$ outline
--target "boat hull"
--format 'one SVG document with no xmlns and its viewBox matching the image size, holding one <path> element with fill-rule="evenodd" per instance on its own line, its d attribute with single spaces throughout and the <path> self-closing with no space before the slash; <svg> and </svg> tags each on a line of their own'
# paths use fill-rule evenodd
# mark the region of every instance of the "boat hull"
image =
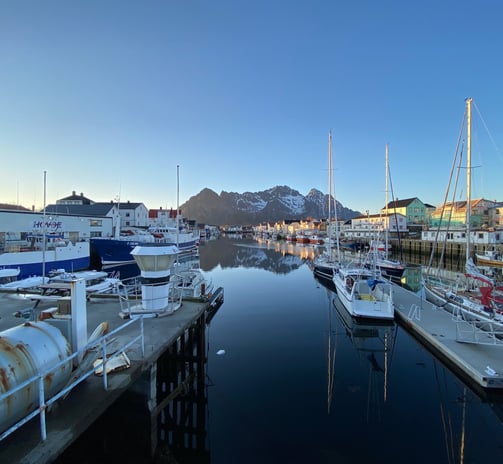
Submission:
<svg viewBox="0 0 503 464">
<path fill-rule="evenodd" d="M 196 249 L 199 240 L 192 236 L 188 240 L 176 242 L 146 243 L 136 240 L 131 240 L 109 239 L 99 238 L 91 239 L 91 244 L 94 250 L 99 256 L 103 265 L 114 265 L 132 263 L 136 262 L 130 252 L 137 246 L 177 246 L 180 252 L 190 251 Z"/>
<path fill-rule="evenodd" d="M 487 257 L 483 255 L 476 254 L 477 265 L 491 267 L 499 268 L 503 268 L 503 260 L 497 259 L 492 259 Z"/>
<path fill-rule="evenodd" d="M 335 275 L 333 279 L 339 299 L 350 315 L 356 318 L 380 320 L 394 320 L 394 310 L 391 287 L 389 283 L 384 284 L 389 292 L 389 296 L 385 298 L 381 295 L 373 296 L 368 292 L 357 291 L 357 286 L 362 290 L 362 286 L 367 285 L 366 281 L 357 282 L 348 287 L 345 276 L 340 272 Z"/>
<path fill-rule="evenodd" d="M 63 269 L 66 271 L 74 271 L 88 269 L 90 265 L 90 247 L 89 242 L 78 242 L 74 245 L 69 243 L 67 246 L 58 246 L 52 249 L 44 251 L 40 250 L 29 251 L 11 252 L 4 253 L 0 255 L 0 267 L 11 268 L 19 268 L 20 271 L 17 277 L 18 281 L 35 275 L 42 275 L 44 270 L 44 262 L 45 264 L 45 272 L 47 273 L 55 269 Z"/>
</svg>

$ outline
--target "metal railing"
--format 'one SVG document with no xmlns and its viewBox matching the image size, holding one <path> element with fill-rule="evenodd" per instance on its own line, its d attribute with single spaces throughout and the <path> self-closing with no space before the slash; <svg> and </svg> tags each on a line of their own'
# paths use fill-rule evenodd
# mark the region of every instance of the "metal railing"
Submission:
<svg viewBox="0 0 503 464">
<path fill-rule="evenodd" d="M 410 320 L 414 319 L 420 321 L 421 319 L 421 307 L 416 304 L 411 304 L 408 314 L 408 319 Z"/>
<path fill-rule="evenodd" d="M 496 346 L 503 347 L 503 325 L 501 322 L 489 320 L 482 320 L 482 318 L 470 317 L 465 314 L 461 311 L 454 313 L 452 318 L 456 324 L 456 341 L 466 343 Z"/>
<path fill-rule="evenodd" d="M 44 442 L 47 438 L 46 423 L 46 410 L 53 404 L 61 398 L 65 397 L 74 388 L 93 374 L 97 369 L 102 368 L 104 390 L 108 389 L 107 363 L 123 353 L 135 343 L 141 340 L 141 355 L 143 359 L 145 353 L 144 344 L 144 325 L 143 318 L 140 317 L 129 321 L 96 340 L 89 343 L 86 346 L 52 366 L 38 373 L 15 387 L 0 395 L 0 403 L 7 400 L 13 395 L 32 384 L 38 383 L 39 401 L 38 408 L 34 410 L 3 432 L 0 436 L 0 442 L 25 424 L 35 416 L 40 415 L 40 422 L 41 438 Z M 44 379 L 57 369 L 72 362 L 76 357 L 84 356 L 79 366 L 72 373 L 74 377 L 76 371 L 80 371 L 80 375 L 73 381 L 53 396 L 47 399 L 45 397 Z M 127 343 L 121 346 L 107 360 L 107 346 L 117 334 L 133 324 L 138 323 L 138 319 L 140 326 L 140 333 Z M 90 360 L 89 352 L 96 352 L 101 353 L 101 362 L 95 365 Z M 98 359 L 96 355 L 93 360 Z M 86 363 L 86 354 L 88 355 Z"/>
</svg>

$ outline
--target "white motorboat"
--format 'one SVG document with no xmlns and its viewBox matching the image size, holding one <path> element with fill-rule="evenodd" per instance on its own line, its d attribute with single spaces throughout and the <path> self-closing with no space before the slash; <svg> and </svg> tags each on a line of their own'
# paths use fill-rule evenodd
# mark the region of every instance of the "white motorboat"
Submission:
<svg viewBox="0 0 503 464">
<path fill-rule="evenodd" d="M 333 281 L 340 300 L 346 309 L 353 317 L 362 318 L 392 320 L 394 319 L 394 313 L 393 290 L 391 284 L 382 278 L 372 270 L 360 266 L 356 264 L 349 263 L 348 265 L 341 266 L 338 271 L 333 277 Z"/>
</svg>

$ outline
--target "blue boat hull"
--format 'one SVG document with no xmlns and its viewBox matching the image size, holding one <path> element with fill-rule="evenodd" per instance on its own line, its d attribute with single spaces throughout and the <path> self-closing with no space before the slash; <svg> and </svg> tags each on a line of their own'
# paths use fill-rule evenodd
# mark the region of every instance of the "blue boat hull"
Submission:
<svg viewBox="0 0 503 464">
<path fill-rule="evenodd" d="M 91 246 L 101 259 L 102 265 L 109 265 L 131 263 L 136 262 L 130 252 L 137 246 L 164 246 L 173 245 L 178 246 L 180 252 L 183 252 L 195 249 L 198 243 L 196 239 L 191 240 L 178 244 L 169 242 L 157 243 L 147 243 L 135 240 L 126 240 L 108 239 L 96 238 L 91 240 Z"/>
<path fill-rule="evenodd" d="M 45 263 L 45 270 L 46 276 L 51 270 L 62 269 L 68 272 L 72 272 L 89 269 L 90 263 L 90 259 L 89 256 L 83 257 L 74 259 L 51 261 Z M 34 276 L 39 276 L 43 275 L 43 262 L 35 262 L 33 263 L 20 264 L 19 266 L 11 266 L 16 268 L 19 267 L 20 273 L 17 278 L 19 280 Z"/>
<path fill-rule="evenodd" d="M 63 269 L 69 272 L 88 269 L 90 265 L 90 248 L 88 242 L 79 242 L 74 245 L 70 244 L 46 250 L 20 251 L 7 252 L 0 254 L 0 267 L 5 268 L 21 269 L 17 279 L 19 280 L 34 276 L 42 276 L 44 272 L 44 265 L 46 274 L 55 269 Z"/>
</svg>

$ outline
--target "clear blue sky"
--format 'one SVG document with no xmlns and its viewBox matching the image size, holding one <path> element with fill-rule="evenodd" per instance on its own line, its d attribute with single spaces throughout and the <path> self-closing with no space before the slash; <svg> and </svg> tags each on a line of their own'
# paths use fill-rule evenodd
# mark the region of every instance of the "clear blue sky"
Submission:
<svg viewBox="0 0 503 464">
<path fill-rule="evenodd" d="M 53 1 L 0 0 L 0 142 L 1 164 L 0 202 L 43 206 L 43 172 L 47 170 L 47 204 L 76 191 L 98 201 L 109 201 L 120 195 L 121 201 L 143 202 L 149 208 L 177 206 L 176 165 L 180 166 L 180 205 L 207 186 L 218 193 L 258 191 L 285 184 L 306 195 L 312 187 L 327 192 L 327 140 L 329 128 L 333 130 L 336 197 L 347 207 L 376 213 L 385 201 L 385 143 L 389 143 L 389 159 L 395 198 L 419 197 L 425 203 L 440 204 L 443 200 L 466 100 L 471 95 L 489 130 L 490 139 L 483 124 L 474 127 L 474 176 L 472 196 L 503 200 L 502 177 L 503 156 L 503 3 L 498 0 L 465 1 L 437 0 L 307 0 L 303 1 L 185 0 L 141 1 L 111 0 Z"/>
</svg>

